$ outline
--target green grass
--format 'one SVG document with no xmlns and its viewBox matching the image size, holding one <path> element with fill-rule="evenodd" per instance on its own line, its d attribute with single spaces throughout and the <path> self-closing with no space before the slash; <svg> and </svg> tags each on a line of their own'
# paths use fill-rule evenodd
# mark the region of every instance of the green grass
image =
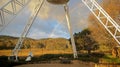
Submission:
<svg viewBox="0 0 120 67">
<path fill-rule="evenodd" d="M 103 57 L 103 61 L 104 60 L 109 63 L 113 63 L 120 64 L 120 58 L 116 58 L 112 57 L 112 55 L 111 54 L 107 54 Z"/>
</svg>

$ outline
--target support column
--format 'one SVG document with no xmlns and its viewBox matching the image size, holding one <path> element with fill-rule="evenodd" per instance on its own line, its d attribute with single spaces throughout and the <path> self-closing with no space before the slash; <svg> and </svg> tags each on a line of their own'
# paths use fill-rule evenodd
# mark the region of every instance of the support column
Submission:
<svg viewBox="0 0 120 67">
<path fill-rule="evenodd" d="M 64 11 L 65 9 L 67 23 L 70 34 L 72 46 L 74 58 L 78 58 L 77 51 L 76 52 L 76 47 L 73 35 L 72 27 L 71 26 L 69 13 L 69 8 L 67 4 L 64 5 Z"/>
</svg>

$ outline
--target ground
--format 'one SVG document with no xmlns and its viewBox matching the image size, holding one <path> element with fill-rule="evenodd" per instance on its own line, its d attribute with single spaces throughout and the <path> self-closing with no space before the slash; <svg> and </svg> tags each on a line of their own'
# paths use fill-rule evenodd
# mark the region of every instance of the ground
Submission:
<svg viewBox="0 0 120 67">
<path fill-rule="evenodd" d="M 48 64 L 50 63 L 44 64 L 46 63 L 42 64 L 29 64 L 17 66 L 14 67 L 94 67 L 95 66 L 94 63 L 87 63 L 83 62 L 73 61 L 73 63 L 71 64 L 66 64 L 54 63 Z"/>
<path fill-rule="evenodd" d="M 25 65 L 15 66 L 16 67 L 94 67 L 92 66 L 80 64 L 29 64 Z"/>
</svg>

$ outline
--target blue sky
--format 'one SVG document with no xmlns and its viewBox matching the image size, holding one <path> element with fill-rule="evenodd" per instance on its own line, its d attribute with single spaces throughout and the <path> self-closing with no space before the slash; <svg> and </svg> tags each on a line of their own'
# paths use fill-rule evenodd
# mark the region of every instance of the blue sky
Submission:
<svg viewBox="0 0 120 67">
<path fill-rule="evenodd" d="M 70 38 L 69 31 L 68 33 L 67 23 L 65 17 L 65 13 L 63 9 L 63 6 L 59 5 L 53 5 L 46 2 L 45 3 L 42 8 L 40 12 L 39 13 L 39 14 L 31 28 L 29 34 L 26 36 L 28 37 L 36 39 L 45 38 L 58 38 L 56 37 Z M 70 0 L 69 4 L 68 2 L 70 13 L 70 19 L 72 26 L 73 33 L 78 32 L 79 32 L 85 28 L 87 28 L 88 24 L 88 23 L 87 19 L 90 12 L 87 8 L 82 2 L 81 0 Z M 19 37 L 21 34 L 25 26 L 28 21 L 31 14 L 32 12 L 33 14 L 33 7 L 35 4 L 35 3 L 33 0 L 31 3 L 22 10 L 12 22 L 12 23 L 7 26 L 1 33 L 0 31 L 0 35 L 6 35 L 15 36 Z"/>
</svg>

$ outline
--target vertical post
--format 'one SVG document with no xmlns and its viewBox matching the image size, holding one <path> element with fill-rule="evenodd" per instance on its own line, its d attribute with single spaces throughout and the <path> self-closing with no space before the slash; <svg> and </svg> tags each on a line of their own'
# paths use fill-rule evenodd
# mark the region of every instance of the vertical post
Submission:
<svg viewBox="0 0 120 67">
<path fill-rule="evenodd" d="M 64 7 L 65 12 L 66 16 L 65 14 L 66 18 L 68 27 L 70 34 L 72 46 L 74 58 L 78 58 L 77 51 L 76 52 L 76 47 L 74 39 L 72 30 L 70 20 L 69 12 L 69 8 L 67 4 L 65 4 Z"/>
</svg>

